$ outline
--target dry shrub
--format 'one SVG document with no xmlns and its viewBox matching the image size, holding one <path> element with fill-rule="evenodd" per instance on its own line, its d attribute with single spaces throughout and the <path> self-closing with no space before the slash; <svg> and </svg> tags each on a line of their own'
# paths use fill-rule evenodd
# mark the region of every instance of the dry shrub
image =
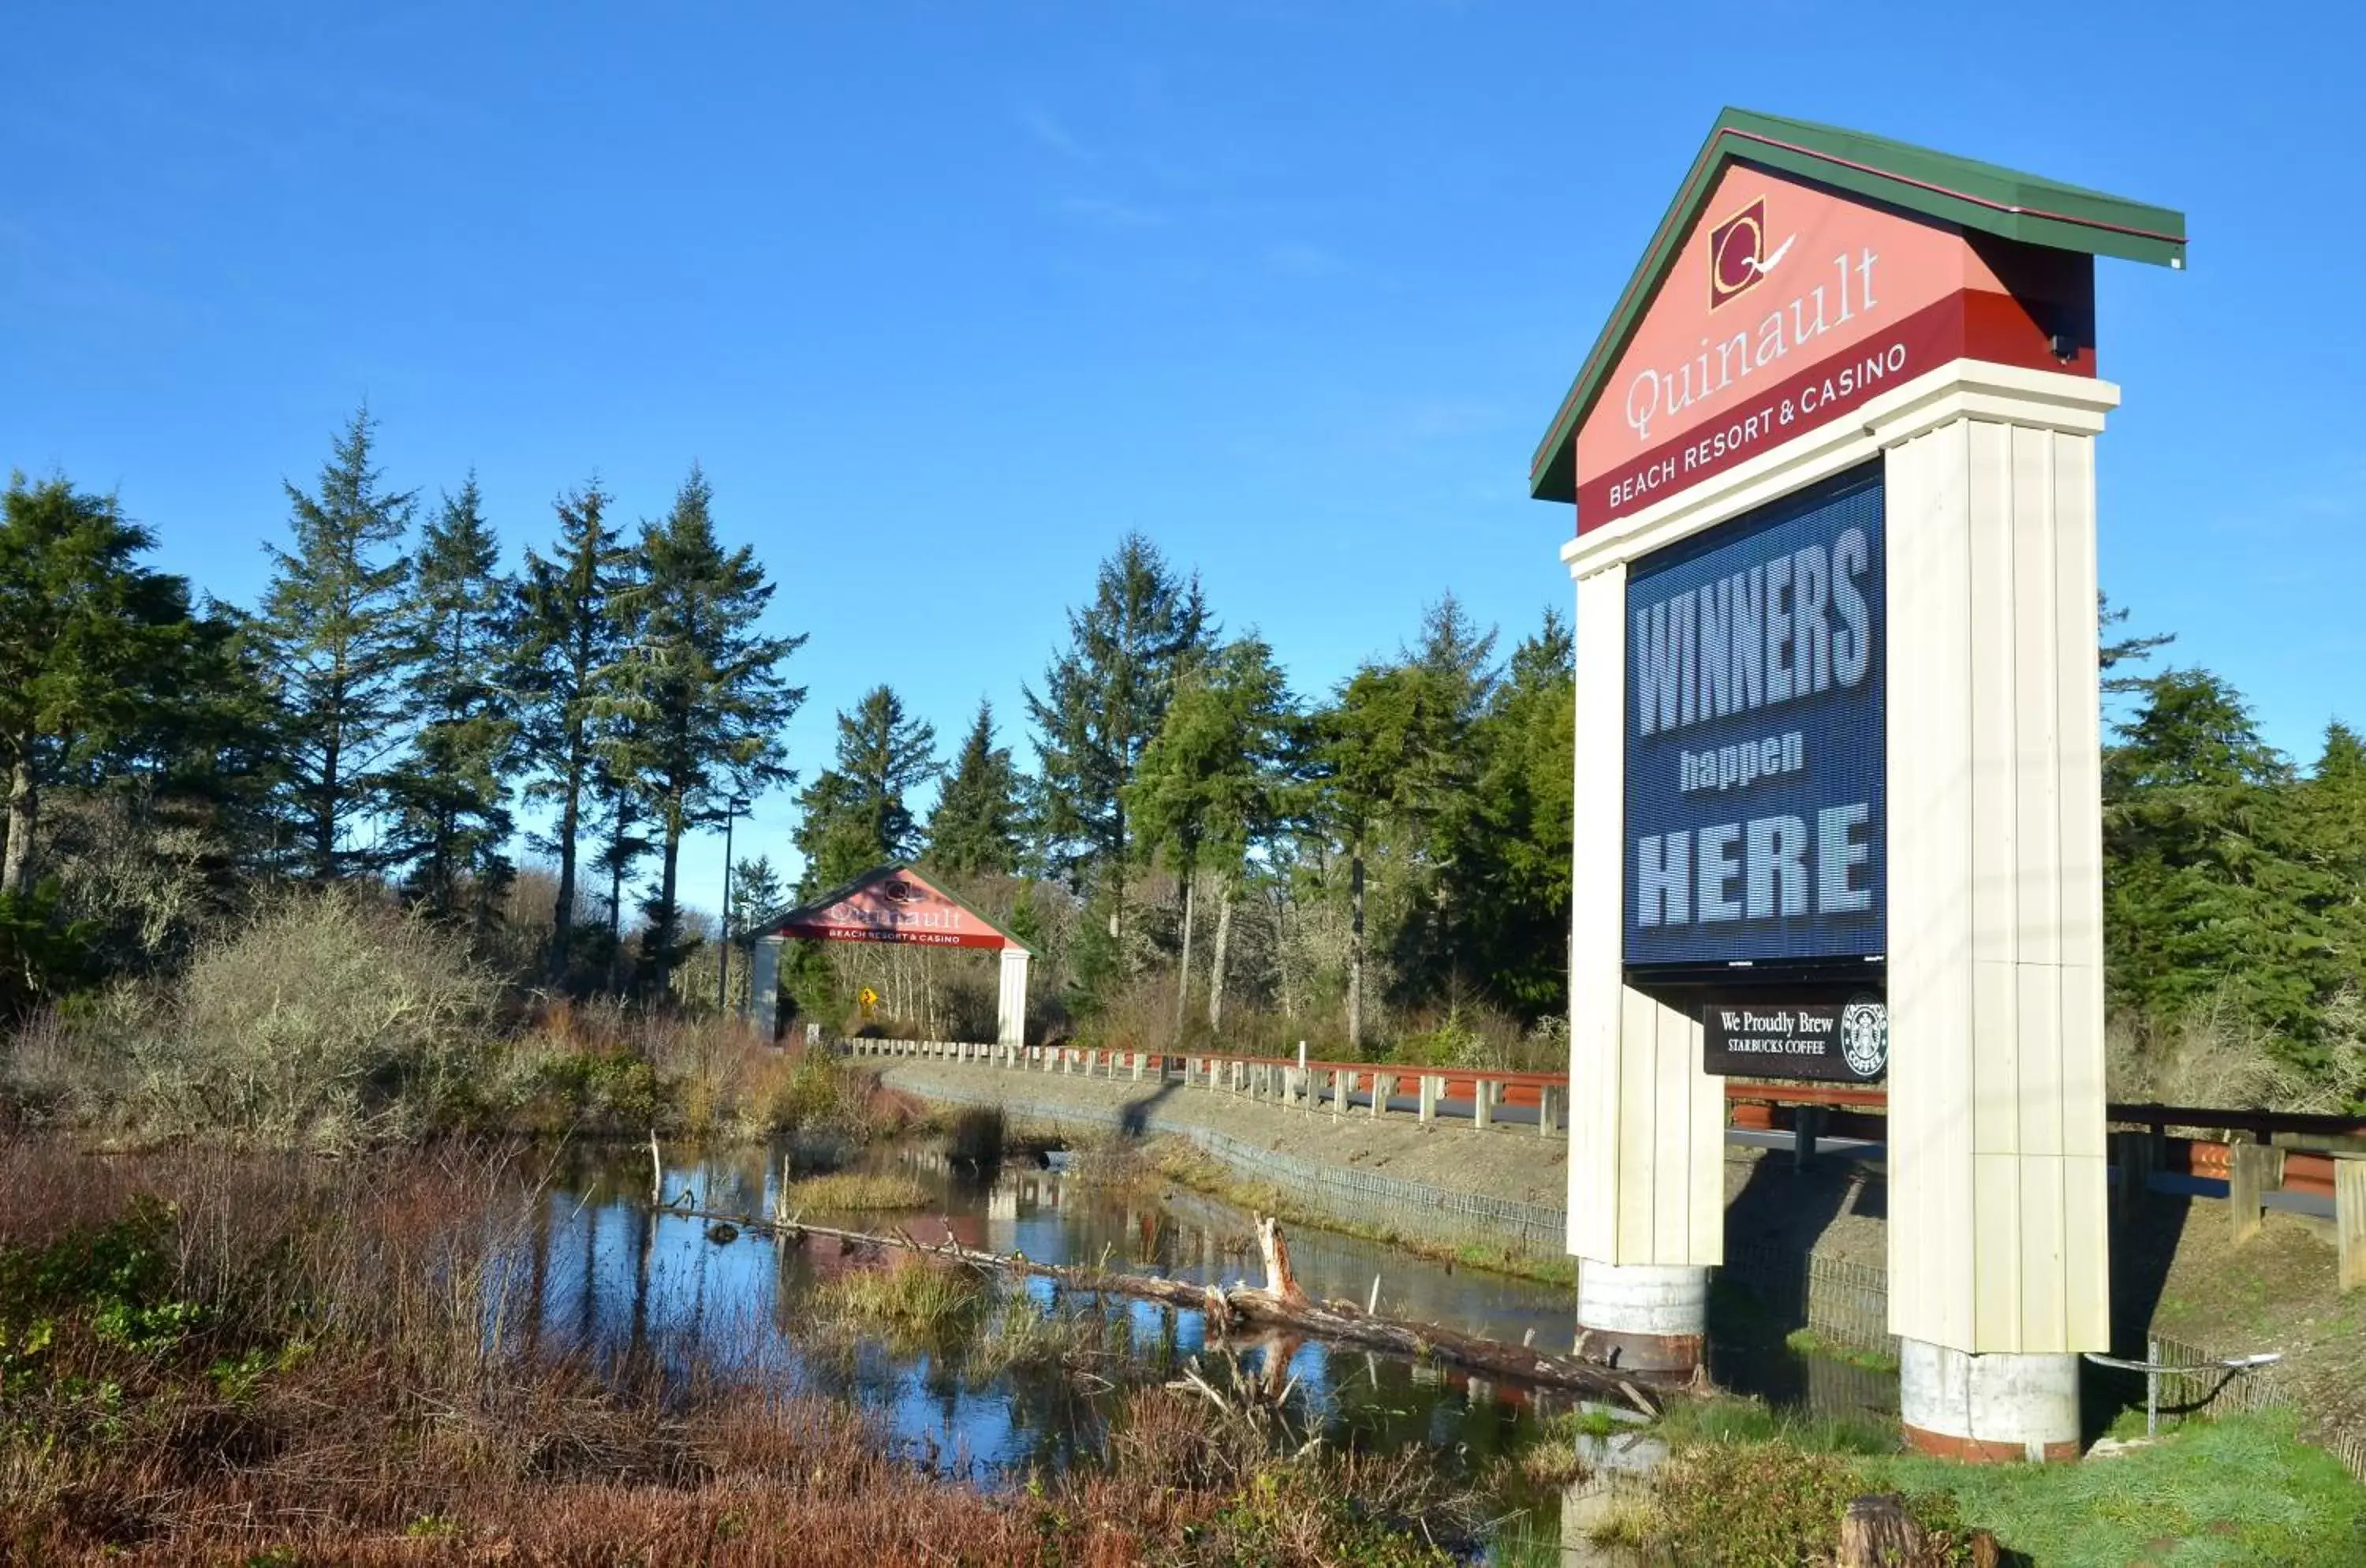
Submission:
<svg viewBox="0 0 2366 1568">
<path fill-rule="evenodd" d="M 526 1030 L 501 1055 L 486 1093 L 487 1101 L 520 1130 L 540 1134 L 580 1132 L 637 1134 L 655 1128 L 701 1138 L 752 1140 L 784 1132 L 828 1133 L 860 1144 L 884 1126 L 875 1077 L 824 1049 L 767 1046 L 734 1019 L 629 1009 L 612 1001 L 572 1001 L 562 998 L 542 1002 Z"/>
<path fill-rule="evenodd" d="M 1481 1003 L 1452 1007 L 1442 1016 L 1432 1013 L 1412 1019 L 1409 1031 L 1395 1041 L 1387 1053 L 1387 1060 L 1427 1066 L 1472 1068 L 1495 1071 L 1560 1071 L 1568 1065 L 1568 1026 L 1566 1017 L 1552 1016 L 1535 1025 L 1526 1025 L 1510 1014 Z"/>
<path fill-rule="evenodd" d="M 2326 1070 L 2307 1075 L 2292 1066 L 2274 1032 L 2249 1022 L 2222 996 L 2174 1020 L 2160 1021 L 2125 1014 L 2112 1016 L 2105 1035 L 2108 1092 L 2113 1101 L 2339 1114 L 2366 1103 L 2366 1002 L 2354 988 L 2340 993 L 2327 1006 L 2318 1021 Z"/>
<path fill-rule="evenodd" d="M 466 1111 L 483 1065 L 501 988 L 496 977 L 471 959 L 463 938 L 355 890 L 332 889 L 288 895 L 266 906 L 241 927 L 201 948 L 172 991 L 174 1005 L 160 1027 L 135 1039 L 136 1111 L 149 1132 L 163 1134 L 223 1134 L 256 1146 L 344 1149 L 372 1142 L 415 1136 Z"/>
<path fill-rule="evenodd" d="M 62 791 L 50 797 L 43 818 L 43 871 L 59 880 L 66 917 L 92 923 L 96 957 L 104 972 L 139 974 L 171 968 L 186 959 L 206 931 L 223 920 L 240 892 L 231 849 L 197 807 L 152 799 L 138 791 Z"/>
<path fill-rule="evenodd" d="M 1065 1174 L 1071 1181 L 1118 1191 L 1140 1189 L 1160 1184 L 1160 1173 L 1144 1152 L 1141 1140 L 1117 1134 L 1080 1139 L 1072 1144 Z"/>
<path fill-rule="evenodd" d="M 122 1089 L 119 1060 L 96 1049 L 90 1031 L 78 1027 L 54 1006 L 34 1012 L 6 1042 L 5 1067 L 0 1069 L 0 1111 L 9 1123 L 36 1126 L 54 1122 L 74 1123 L 93 1120 Z"/>
</svg>

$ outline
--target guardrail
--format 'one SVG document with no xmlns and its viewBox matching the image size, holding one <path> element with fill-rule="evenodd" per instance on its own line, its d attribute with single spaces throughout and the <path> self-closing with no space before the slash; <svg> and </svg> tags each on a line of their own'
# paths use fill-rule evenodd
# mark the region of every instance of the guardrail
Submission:
<svg viewBox="0 0 2366 1568">
<path fill-rule="evenodd" d="M 1177 1083 L 1333 1114 L 1410 1117 L 1424 1124 L 1448 1120 L 1468 1121 L 1477 1127 L 1529 1126 L 1549 1136 L 1566 1129 L 1567 1076 L 1381 1063 L 1285 1059 L 1200 1052 L 1163 1053 L 1064 1045 L 1026 1045 L 857 1038 L 842 1042 L 843 1049 L 857 1055 L 907 1055 L 979 1063 L 1019 1071 L 1040 1071 L 1152 1084 Z"/>
</svg>

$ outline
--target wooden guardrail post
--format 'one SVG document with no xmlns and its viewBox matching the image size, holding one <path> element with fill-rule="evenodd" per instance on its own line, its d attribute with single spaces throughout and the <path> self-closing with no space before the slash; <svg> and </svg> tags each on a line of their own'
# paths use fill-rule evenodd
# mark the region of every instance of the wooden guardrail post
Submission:
<svg viewBox="0 0 2366 1568">
<path fill-rule="evenodd" d="M 1828 1126 L 1829 1107 L 1820 1104 L 1801 1104 L 1793 1109 L 1795 1168 L 1802 1173 L 1815 1169 L 1818 1143 Z"/>
<path fill-rule="evenodd" d="M 2147 1129 L 2131 1129 L 2113 1132 L 2110 1139 L 2120 1182 L 2115 1194 L 2115 1209 L 2123 1223 L 2131 1222 L 2143 1213 L 2154 1168 L 2157 1145 L 2153 1134 Z"/>
<path fill-rule="evenodd" d="M 2263 1222 L 2264 1195 L 2282 1185 L 2283 1151 L 2272 1145 L 2248 1142 L 2234 1142 L 2229 1148 L 2229 1197 L 2233 1226 L 2233 1239 L 2238 1246 L 2259 1233 Z"/>
<path fill-rule="evenodd" d="M 1419 1101 L 1417 1117 L 1422 1125 L 1434 1124 L 1437 1116 L 1437 1107 L 1442 1083 L 1442 1075 L 1424 1072 L 1419 1078 Z"/>
<path fill-rule="evenodd" d="M 1496 1080 L 1482 1077 L 1474 1080 L 1474 1126 L 1481 1130 L 1492 1129 L 1494 1120 L 1493 1113 L 1501 1086 Z"/>
<path fill-rule="evenodd" d="M 1538 1124 L 1541 1137 L 1551 1138 L 1559 1132 L 1560 1103 L 1566 1090 L 1549 1084 L 1540 1087 L 1538 1098 Z"/>
<path fill-rule="evenodd" d="M 2334 1162 L 2335 1213 L 2338 1252 L 2338 1288 L 2343 1292 L 2366 1288 L 2366 1156 L 2337 1157 Z"/>
<path fill-rule="evenodd" d="M 1394 1074 L 1376 1073 L 1373 1077 L 1369 1109 L 1370 1116 L 1377 1121 L 1386 1113 L 1387 1102 L 1393 1091 L 1395 1081 Z"/>
<path fill-rule="evenodd" d="M 1352 1069 L 1335 1068 L 1331 1072 L 1332 1112 L 1335 1121 L 1346 1114 L 1347 1099 L 1353 1090 L 1356 1076 Z"/>
</svg>

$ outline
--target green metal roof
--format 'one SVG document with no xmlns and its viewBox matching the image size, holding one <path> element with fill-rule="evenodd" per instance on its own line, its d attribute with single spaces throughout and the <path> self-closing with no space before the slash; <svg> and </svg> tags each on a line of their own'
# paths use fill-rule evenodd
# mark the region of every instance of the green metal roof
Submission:
<svg viewBox="0 0 2366 1568">
<path fill-rule="evenodd" d="M 1531 461 L 1531 494 L 1538 500 L 1573 502 L 1575 435 L 1729 162 L 1748 162 L 1953 225 L 2032 244 L 2181 267 L 2186 254 L 2185 220 L 2181 213 L 1872 135 L 1729 107 L 1721 113 Z"/>
</svg>

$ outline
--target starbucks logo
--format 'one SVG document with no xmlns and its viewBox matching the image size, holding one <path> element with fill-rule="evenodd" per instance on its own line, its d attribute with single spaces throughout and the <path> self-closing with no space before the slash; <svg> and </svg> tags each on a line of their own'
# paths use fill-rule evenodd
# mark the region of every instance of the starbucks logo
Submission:
<svg viewBox="0 0 2366 1568">
<path fill-rule="evenodd" d="M 1840 1025 L 1842 1053 L 1849 1068 L 1861 1078 L 1881 1077 L 1886 1068 L 1887 1055 L 1887 1020 L 1885 1003 L 1867 995 L 1853 998 L 1842 1010 Z"/>
</svg>

